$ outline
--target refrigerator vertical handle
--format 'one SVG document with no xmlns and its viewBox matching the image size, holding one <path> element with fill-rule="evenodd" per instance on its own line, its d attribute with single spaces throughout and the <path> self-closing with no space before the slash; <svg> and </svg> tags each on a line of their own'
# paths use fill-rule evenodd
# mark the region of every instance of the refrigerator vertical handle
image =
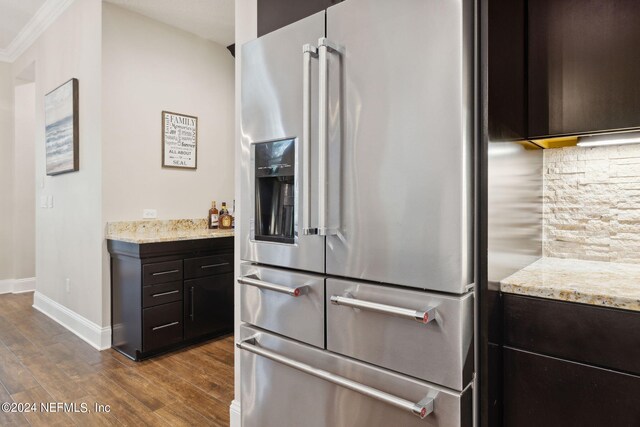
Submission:
<svg viewBox="0 0 640 427">
<path fill-rule="evenodd" d="M 331 53 L 341 55 L 341 50 L 333 43 L 324 37 L 319 39 L 318 44 L 319 70 L 319 174 L 319 209 L 318 230 L 320 235 L 333 235 L 337 234 L 337 229 L 328 227 L 327 223 L 328 209 L 328 137 L 329 132 L 328 123 L 329 78 L 328 69 L 328 54 Z"/>
<path fill-rule="evenodd" d="M 318 234 L 318 227 L 311 227 L 311 160 L 310 149 L 311 127 L 311 60 L 318 57 L 317 48 L 309 44 L 303 45 L 303 128 L 302 141 L 303 163 L 302 169 L 304 186 L 302 193 L 302 227 L 304 235 L 313 235 Z"/>
</svg>

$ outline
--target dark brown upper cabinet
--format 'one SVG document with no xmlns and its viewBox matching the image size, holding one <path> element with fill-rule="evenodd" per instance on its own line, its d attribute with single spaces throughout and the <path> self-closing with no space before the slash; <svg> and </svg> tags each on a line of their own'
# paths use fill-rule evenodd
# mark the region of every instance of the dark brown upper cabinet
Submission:
<svg viewBox="0 0 640 427">
<path fill-rule="evenodd" d="M 261 36 L 276 30 L 327 8 L 334 4 L 341 2 L 343 0 L 257 0 L 257 35 Z"/>
<path fill-rule="evenodd" d="M 488 110 L 489 138 L 493 141 L 518 140 L 525 139 L 527 135 L 526 123 L 527 119 L 526 102 L 527 91 L 526 80 L 526 0 L 490 0 L 488 4 L 488 23 L 487 28 L 488 36 L 487 51 L 488 73 Z"/>
<path fill-rule="evenodd" d="M 529 138 L 551 136 L 640 127 L 640 0 L 528 0 L 528 78 Z"/>
</svg>

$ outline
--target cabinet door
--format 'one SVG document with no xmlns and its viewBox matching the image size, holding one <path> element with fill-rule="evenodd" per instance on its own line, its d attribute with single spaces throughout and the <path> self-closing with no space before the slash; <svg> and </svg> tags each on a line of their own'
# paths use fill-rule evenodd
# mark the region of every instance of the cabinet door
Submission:
<svg viewBox="0 0 640 427">
<path fill-rule="evenodd" d="M 526 7 L 525 0 L 491 0 L 488 5 L 488 83 L 489 137 L 492 141 L 517 140 L 526 137 Z"/>
<path fill-rule="evenodd" d="M 640 377 L 563 360 L 509 348 L 504 349 L 504 426 L 521 427 L 636 426 L 640 425 L 640 406 L 637 399 L 640 394 Z"/>
<path fill-rule="evenodd" d="M 209 334 L 231 332 L 233 328 L 233 274 L 229 273 L 191 280 L 184 281 L 184 336 L 185 340 Z"/>
<path fill-rule="evenodd" d="M 640 50 L 638 46 L 640 42 L 640 2 L 633 0 L 530 0 L 528 4 L 529 28 L 529 121 L 530 137 L 576 133 L 636 127 L 640 126 L 640 118 L 637 113 L 640 109 Z"/>
</svg>

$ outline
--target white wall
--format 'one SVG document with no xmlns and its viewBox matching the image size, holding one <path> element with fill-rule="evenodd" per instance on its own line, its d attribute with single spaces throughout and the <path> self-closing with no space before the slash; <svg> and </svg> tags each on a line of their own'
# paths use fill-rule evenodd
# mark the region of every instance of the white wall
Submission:
<svg viewBox="0 0 640 427">
<path fill-rule="evenodd" d="M 100 326 L 106 325 L 102 301 L 102 156 L 101 123 L 101 0 L 82 0 L 73 2 L 57 20 L 49 26 L 31 47 L 14 62 L 13 70 L 23 70 L 34 61 L 36 80 L 35 153 L 36 183 L 44 182 L 44 188 L 36 185 L 36 201 L 43 195 L 53 195 L 53 209 L 36 209 L 36 260 L 37 292 Z M 80 171 L 52 177 L 45 177 L 44 95 L 72 77 L 79 79 L 80 150 Z M 70 279 L 70 287 L 68 293 L 64 281 Z"/>
<path fill-rule="evenodd" d="M 236 183 L 235 190 L 235 200 L 241 200 L 239 182 L 240 184 L 241 136 L 241 110 L 240 106 L 241 96 L 241 53 L 243 44 L 257 37 L 257 0 L 235 0 L 235 36 L 236 44 L 235 93 L 235 169 Z M 238 410 L 240 405 L 240 383 L 241 379 L 239 351 L 235 350 L 235 399 L 231 409 L 231 425 L 239 427 L 240 423 Z M 241 231 L 239 227 L 242 222 L 241 218 L 236 218 L 235 243 L 235 271 L 239 271 L 240 259 L 240 239 Z M 235 289 L 235 311 L 235 333 L 237 337 L 240 321 L 240 291 L 239 286 L 236 282 Z M 237 215 L 241 215 L 241 207 L 237 206 Z"/>
<path fill-rule="evenodd" d="M 234 59 L 225 47 L 105 2 L 103 9 L 103 108 L 104 221 L 141 219 L 143 208 L 157 209 L 159 219 L 206 218 L 212 200 L 225 201 L 230 205 L 233 199 L 234 183 L 233 167 L 234 73 Z M 163 110 L 198 116 L 198 164 L 197 171 L 161 168 L 161 114 Z"/>
<path fill-rule="evenodd" d="M 110 322 L 109 264 L 104 237 L 105 222 L 139 219 L 143 208 L 156 208 L 160 218 L 184 218 L 205 217 L 212 199 L 232 201 L 234 194 L 234 126 L 234 60 L 225 47 L 98 0 L 79 0 L 73 2 L 12 65 L 0 63 L 0 200 L 11 201 L 0 208 L 0 280 L 31 274 L 27 263 L 14 262 L 13 252 L 28 252 L 28 246 L 17 250 L 13 238 L 29 237 L 25 226 L 35 223 L 35 273 L 38 278 L 35 305 L 67 324 L 84 330 L 94 345 L 104 346 Z M 79 79 L 80 153 L 80 171 L 47 178 L 45 168 L 44 95 L 72 77 Z M 197 171 L 161 169 L 160 123 L 162 109 L 199 116 L 198 167 Z M 16 104 L 18 132 L 13 136 L 14 83 L 18 71 L 27 69 L 34 63 L 36 83 L 14 88 L 20 99 Z M 27 214 L 17 227 L 11 217 L 27 210 L 30 203 L 35 220 Z M 53 196 L 53 208 L 39 208 L 41 196 Z M 20 165 L 15 176 L 20 182 L 13 185 L 14 163 Z M 29 110 L 36 112 L 30 117 L 25 113 Z M 21 146 L 14 152 L 14 142 Z M 12 199 L 14 188 L 19 194 Z"/>
<path fill-rule="evenodd" d="M 13 81 L 11 64 L 6 63 L 0 63 L 0 280 L 7 279 L 13 279 L 13 261 L 14 257 L 12 247 L 13 240 L 12 233 L 13 210 L 11 210 L 13 194 Z"/>
<path fill-rule="evenodd" d="M 36 223 L 35 190 L 35 138 L 36 90 L 34 82 L 16 82 L 14 100 L 15 100 L 14 141 L 13 161 L 14 165 L 13 218 L 13 278 L 18 279 L 34 278 L 35 274 L 35 227 Z"/>
<path fill-rule="evenodd" d="M 212 200 L 225 201 L 231 206 L 234 194 L 233 151 L 234 60 L 226 47 L 108 3 L 103 3 L 102 34 L 103 165 L 104 180 L 103 195 L 103 230 L 107 222 L 141 219 L 143 208 L 157 209 L 159 219 L 206 218 Z M 198 116 L 197 170 L 161 168 L 161 114 L 163 110 Z M 103 249 L 103 310 L 109 315 L 110 297 L 109 255 L 104 244 Z"/>
</svg>

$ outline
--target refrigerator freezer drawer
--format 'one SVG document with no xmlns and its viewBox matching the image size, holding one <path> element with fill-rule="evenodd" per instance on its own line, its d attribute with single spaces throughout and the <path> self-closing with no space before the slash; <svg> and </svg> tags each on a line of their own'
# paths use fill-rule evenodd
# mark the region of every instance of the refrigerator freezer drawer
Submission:
<svg viewBox="0 0 640 427">
<path fill-rule="evenodd" d="M 241 289 L 241 321 L 308 343 L 318 347 L 324 347 L 324 277 L 243 263 L 241 267 L 241 275 L 238 279 Z"/>
<path fill-rule="evenodd" d="M 327 279 L 326 290 L 327 334 L 327 349 L 334 352 L 457 390 L 462 390 L 472 381 L 473 371 L 473 293 L 458 297 L 341 280 Z"/>
<path fill-rule="evenodd" d="M 243 326 L 240 331 L 241 365 L 242 423 L 243 427 L 292 427 L 365 426 L 442 427 L 471 426 L 472 406 L 472 394 L 470 388 L 463 392 L 456 392 L 381 369 L 249 327 Z M 421 419 L 420 410 L 425 416 Z"/>
</svg>

